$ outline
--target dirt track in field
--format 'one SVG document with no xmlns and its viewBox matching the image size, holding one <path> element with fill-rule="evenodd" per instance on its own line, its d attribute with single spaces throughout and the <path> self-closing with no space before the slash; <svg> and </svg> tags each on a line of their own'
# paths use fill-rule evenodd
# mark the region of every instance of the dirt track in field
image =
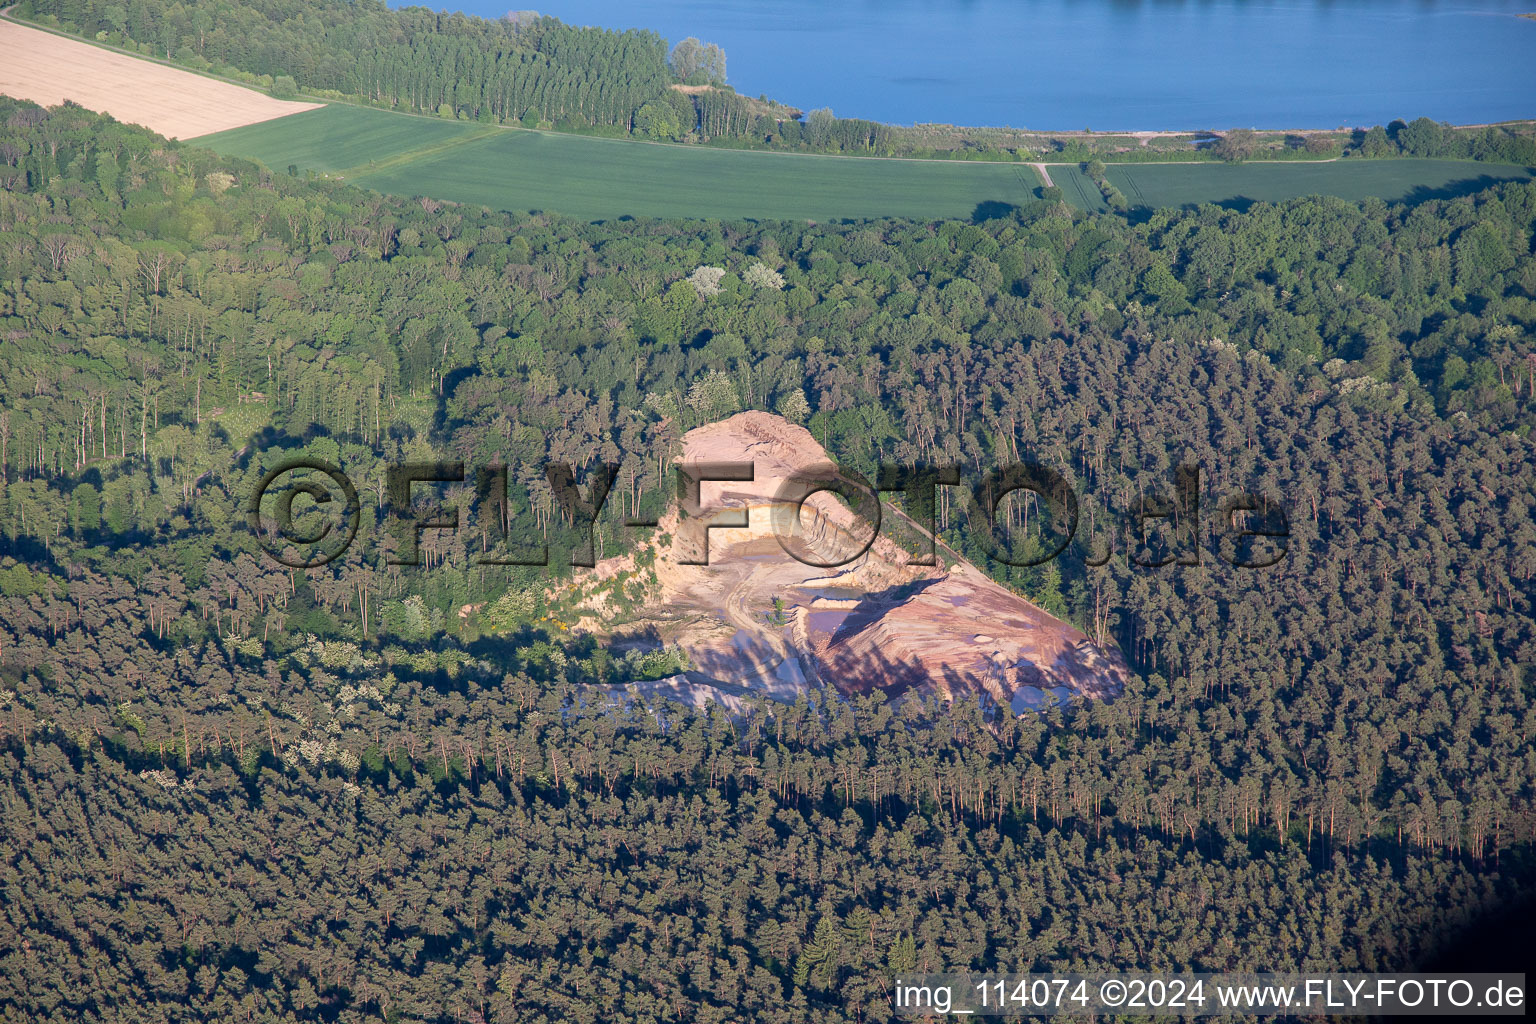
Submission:
<svg viewBox="0 0 1536 1024">
<path fill-rule="evenodd" d="M 49 33 L 0 18 L 0 93 L 48 106 L 71 100 L 90 110 L 108 113 L 121 122 L 142 125 L 168 137 L 186 139 L 313 109 L 321 104 L 281 101 L 255 91 Z"/>
</svg>

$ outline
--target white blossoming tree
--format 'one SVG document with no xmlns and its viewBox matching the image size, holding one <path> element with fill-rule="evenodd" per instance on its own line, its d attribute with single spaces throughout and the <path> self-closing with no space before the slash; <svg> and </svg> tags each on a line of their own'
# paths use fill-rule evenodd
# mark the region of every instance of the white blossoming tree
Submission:
<svg viewBox="0 0 1536 1024">
<path fill-rule="evenodd" d="M 781 274 L 762 262 L 758 262 L 751 265 L 743 275 L 744 281 L 753 287 L 763 289 L 782 290 L 786 284 Z"/>
<path fill-rule="evenodd" d="M 701 299 L 717 295 L 720 291 L 720 286 L 726 272 L 722 268 L 707 266 L 699 266 L 691 273 L 687 279 Z"/>
</svg>

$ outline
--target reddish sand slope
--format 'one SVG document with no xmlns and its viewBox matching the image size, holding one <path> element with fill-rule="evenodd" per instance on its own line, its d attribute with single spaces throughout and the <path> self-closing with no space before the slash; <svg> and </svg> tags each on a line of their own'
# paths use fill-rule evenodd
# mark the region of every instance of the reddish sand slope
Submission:
<svg viewBox="0 0 1536 1024">
<path fill-rule="evenodd" d="M 711 530 L 708 565 L 681 565 L 687 544 L 674 515 L 663 521 L 663 532 L 674 540 L 655 555 L 656 593 L 648 603 L 651 635 L 689 651 L 695 682 L 784 697 L 819 680 L 847 692 L 916 690 L 951 697 L 982 691 L 1000 704 L 1036 705 L 1052 687 L 1097 698 L 1115 694 L 1124 682 L 1124 664 L 1118 650 L 1096 648 L 1084 634 L 996 583 L 967 561 L 953 562 L 948 568 L 911 565 L 908 554 L 882 534 L 859 558 L 836 568 L 816 568 L 786 555 L 775 535 L 793 532 L 822 557 L 858 550 L 871 533 L 866 523 L 824 492 L 812 496 L 799 522 L 778 498 L 786 479 L 829 458 L 809 432 L 769 413 L 749 412 L 692 431 L 685 437 L 683 464 L 750 460 L 755 468 L 754 481 L 704 484 L 701 495 L 703 509 L 748 509 L 750 528 Z M 594 579 L 609 577 L 633 565 L 627 558 L 597 566 Z"/>
</svg>

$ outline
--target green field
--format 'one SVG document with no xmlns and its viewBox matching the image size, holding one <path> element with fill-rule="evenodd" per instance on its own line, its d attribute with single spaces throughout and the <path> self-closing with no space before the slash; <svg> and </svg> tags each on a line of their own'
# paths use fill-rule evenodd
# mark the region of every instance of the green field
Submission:
<svg viewBox="0 0 1536 1024">
<path fill-rule="evenodd" d="M 711 149 L 510 129 L 335 104 L 196 140 L 223 153 L 254 158 L 278 170 L 294 165 L 385 192 L 427 196 L 503 209 L 553 211 L 588 220 L 628 216 L 835 220 L 886 217 L 970 217 L 986 204 L 1018 204 L 1040 194 L 1040 181 L 1034 169 L 1024 164 L 867 159 Z M 1389 200 L 1463 194 L 1500 180 L 1532 177 L 1528 169 L 1499 165 L 1423 160 L 1347 160 L 1330 163 L 1168 164 L 1111 165 L 1108 177 L 1135 206 L 1187 206 L 1209 201 L 1236 207 L 1318 193 L 1357 199 L 1373 194 Z M 1070 203 L 1089 210 L 1106 209 L 1096 185 L 1075 165 L 1049 165 L 1052 177 Z"/>
<path fill-rule="evenodd" d="M 219 152 L 256 159 L 279 171 L 294 163 L 301 169 L 331 174 L 472 136 L 484 126 L 333 103 L 315 110 L 201 137 L 195 141 Z"/>
<path fill-rule="evenodd" d="M 1109 165 L 1107 179 L 1122 191 L 1132 206 L 1160 207 L 1197 205 L 1206 202 L 1242 209 L 1257 201 L 1278 201 L 1308 194 L 1326 194 L 1354 201 L 1373 195 L 1391 201 L 1449 197 L 1478 191 L 1504 180 L 1531 180 L 1531 170 L 1517 166 L 1449 160 L 1401 159 L 1375 160 L 1347 159 L 1324 163 L 1296 162 L 1229 164 L 1135 164 Z M 1095 200 L 1100 198 L 1092 182 L 1079 172 Z"/>
<path fill-rule="evenodd" d="M 1098 187 L 1088 175 L 1076 164 L 1061 165 L 1051 164 L 1048 168 L 1053 184 L 1060 188 L 1066 201 L 1079 208 L 1094 211 L 1104 211 L 1108 208 Z"/>
<path fill-rule="evenodd" d="M 1020 203 L 1038 194 L 1039 178 L 1031 168 L 1017 164 L 855 159 L 669 146 L 449 122 L 335 104 L 320 109 L 201 138 L 196 141 L 224 153 L 255 158 L 278 170 L 294 164 L 385 192 L 433 197 L 514 210 L 538 209 L 591 219 L 633 216 L 836 220 L 881 217 L 970 217 L 982 202 Z"/>
</svg>

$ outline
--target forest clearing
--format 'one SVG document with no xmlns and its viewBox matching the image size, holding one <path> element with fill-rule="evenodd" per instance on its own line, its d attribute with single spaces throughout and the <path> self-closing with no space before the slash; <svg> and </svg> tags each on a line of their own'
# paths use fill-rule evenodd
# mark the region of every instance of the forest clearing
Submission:
<svg viewBox="0 0 1536 1024">
<path fill-rule="evenodd" d="M 168 137 L 184 139 L 279 118 L 321 106 L 315 103 L 279 100 L 250 89 L 71 39 L 0 18 L 0 93 L 50 106 L 70 100 L 92 110 L 107 113 L 121 122 L 141 125 Z"/>
</svg>

